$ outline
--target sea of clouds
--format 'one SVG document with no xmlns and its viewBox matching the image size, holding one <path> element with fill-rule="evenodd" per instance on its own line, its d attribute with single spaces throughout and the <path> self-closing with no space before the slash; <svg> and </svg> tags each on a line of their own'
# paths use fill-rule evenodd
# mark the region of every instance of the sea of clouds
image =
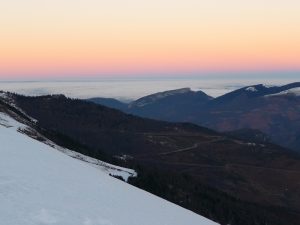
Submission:
<svg viewBox="0 0 300 225">
<path fill-rule="evenodd" d="M 189 78 L 187 79 L 103 79 L 78 81 L 0 81 L 0 90 L 13 92 L 21 94 L 34 96 L 52 94 L 63 94 L 69 97 L 84 99 L 94 97 L 104 97 L 115 98 L 124 101 L 129 101 L 154 93 L 169 90 L 188 87 L 194 90 L 201 90 L 214 97 L 222 95 L 236 89 L 246 86 L 258 84 L 277 85 L 283 85 L 297 80 L 293 79 L 223 79 L 211 79 Z"/>
</svg>

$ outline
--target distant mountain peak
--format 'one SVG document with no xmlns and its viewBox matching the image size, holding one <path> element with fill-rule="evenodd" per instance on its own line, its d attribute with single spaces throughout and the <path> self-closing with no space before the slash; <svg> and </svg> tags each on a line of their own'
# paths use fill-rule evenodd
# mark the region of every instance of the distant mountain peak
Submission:
<svg viewBox="0 0 300 225">
<path fill-rule="evenodd" d="M 296 83 L 293 83 L 281 86 L 277 86 L 264 84 L 260 84 L 248 86 L 244 87 L 228 93 L 215 99 L 215 102 L 224 102 L 224 101 L 228 103 L 230 101 L 237 98 L 253 98 L 269 96 L 287 96 L 285 95 L 292 96 L 297 96 L 299 91 L 297 88 L 300 88 L 300 83 L 298 82 L 294 82 Z"/>
<path fill-rule="evenodd" d="M 168 96 L 180 94 L 184 94 L 190 92 L 191 92 L 193 91 L 189 88 L 179 88 L 181 89 L 177 89 L 165 91 L 152 94 L 145 97 L 146 99 L 146 97 L 151 98 L 163 98 Z"/>
<path fill-rule="evenodd" d="M 170 90 L 162 92 L 160 92 L 146 96 L 141 98 L 129 105 L 129 108 L 134 107 L 132 106 L 138 107 L 142 107 L 146 105 L 150 104 L 156 101 L 170 96 L 184 94 L 191 92 L 194 92 L 189 88 L 179 88 L 181 89 Z"/>
</svg>

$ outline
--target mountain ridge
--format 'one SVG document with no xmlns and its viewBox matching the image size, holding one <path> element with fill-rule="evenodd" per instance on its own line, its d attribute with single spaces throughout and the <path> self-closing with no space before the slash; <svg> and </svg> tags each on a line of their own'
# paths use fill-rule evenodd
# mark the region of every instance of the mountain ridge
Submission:
<svg viewBox="0 0 300 225">
<path fill-rule="evenodd" d="M 247 86 L 215 98 L 208 96 L 199 100 L 188 95 L 173 95 L 171 102 L 167 99 L 159 101 L 159 99 L 153 107 L 151 104 L 144 107 L 132 107 L 128 109 L 129 104 L 134 105 L 134 102 L 127 104 L 127 107 L 117 108 L 124 112 L 142 117 L 168 121 L 175 122 L 189 122 L 216 130 L 220 132 L 226 132 L 243 129 L 250 129 L 259 130 L 269 136 L 273 142 L 300 152 L 300 121 L 300 99 L 297 90 L 300 86 L 300 82 L 293 83 L 281 86 L 269 86 L 262 84 Z M 115 107 L 100 101 L 88 100 L 99 104 L 103 104 L 109 107 Z M 148 96 L 141 98 L 146 100 Z"/>
</svg>

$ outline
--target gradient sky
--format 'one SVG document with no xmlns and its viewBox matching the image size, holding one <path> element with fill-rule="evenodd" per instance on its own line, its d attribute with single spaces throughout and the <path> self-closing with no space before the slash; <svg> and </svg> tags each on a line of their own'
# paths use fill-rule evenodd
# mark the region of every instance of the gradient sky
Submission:
<svg viewBox="0 0 300 225">
<path fill-rule="evenodd" d="M 0 4 L 0 78 L 53 77 L 76 76 L 109 76 L 142 74 L 185 74 L 210 71 L 218 72 L 233 71 L 300 71 L 300 0 L 152 0 L 19 0 L 2 0 Z"/>
</svg>

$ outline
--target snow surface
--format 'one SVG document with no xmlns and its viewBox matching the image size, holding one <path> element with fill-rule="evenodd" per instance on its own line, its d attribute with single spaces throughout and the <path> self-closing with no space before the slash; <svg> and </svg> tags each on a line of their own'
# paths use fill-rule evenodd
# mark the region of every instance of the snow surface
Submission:
<svg viewBox="0 0 300 225">
<path fill-rule="evenodd" d="M 7 128 L 12 128 L 17 131 L 20 130 L 26 129 L 27 127 L 27 126 L 13 119 L 9 116 L 4 113 L 0 112 L 0 125 L 1 125 Z"/>
<path fill-rule="evenodd" d="M 272 96 L 280 96 L 289 95 L 300 96 L 300 87 L 296 87 L 298 88 L 292 88 L 278 93 L 267 95 L 266 95 L 267 97 Z"/>
<path fill-rule="evenodd" d="M 190 225 L 212 225 L 216 223 L 189 211 L 109 176 L 104 172 L 87 163 L 70 157 L 44 143 L 39 142 L 17 131 L 18 127 L 22 125 L 1 113 L 0 138 L 0 213 L 1 224 L 10 225 L 41 225 L 45 224 L 68 225 Z"/>
</svg>

